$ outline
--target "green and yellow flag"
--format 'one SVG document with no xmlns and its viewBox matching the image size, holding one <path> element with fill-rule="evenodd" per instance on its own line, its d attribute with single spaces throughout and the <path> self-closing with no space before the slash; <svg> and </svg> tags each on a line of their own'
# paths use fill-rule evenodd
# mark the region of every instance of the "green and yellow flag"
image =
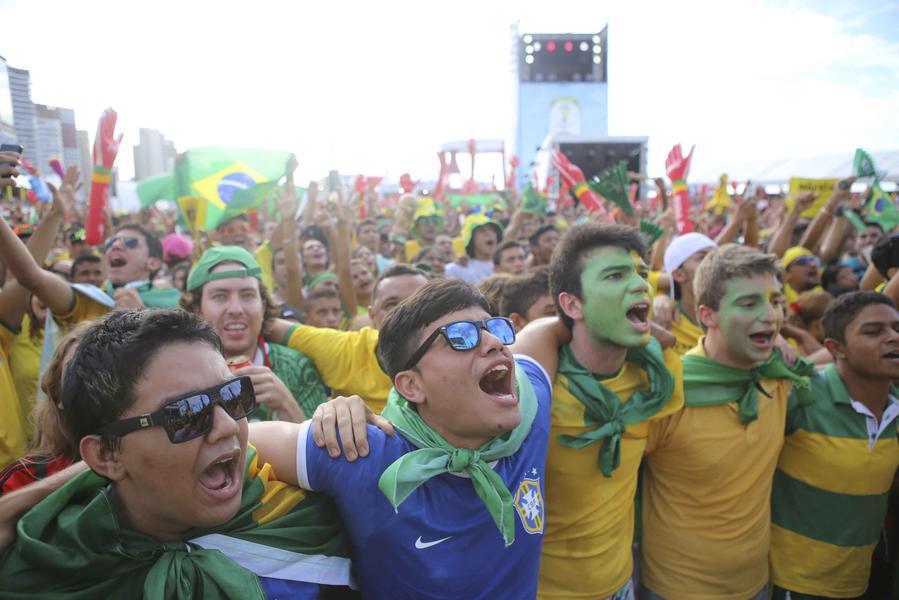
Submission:
<svg viewBox="0 0 899 600">
<path fill-rule="evenodd" d="M 868 220 L 878 223 L 887 233 L 899 224 L 899 212 L 894 203 L 883 190 L 880 184 L 880 175 L 877 171 L 872 158 L 869 153 L 858 147 L 855 154 L 853 164 L 856 177 L 873 177 L 869 198 L 866 204 L 866 211 Z"/>
<path fill-rule="evenodd" d="M 160 199 L 167 199 L 177 202 L 185 222 L 192 230 L 210 230 L 215 228 L 222 220 L 260 206 L 277 186 L 279 180 L 294 169 L 296 162 L 292 154 L 284 151 L 250 150 L 219 148 L 199 148 L 186 151 L 178 156 L 174 173 L 145 180 L 138 185 L 137 192 L 143 208 Z"/>
</svg>

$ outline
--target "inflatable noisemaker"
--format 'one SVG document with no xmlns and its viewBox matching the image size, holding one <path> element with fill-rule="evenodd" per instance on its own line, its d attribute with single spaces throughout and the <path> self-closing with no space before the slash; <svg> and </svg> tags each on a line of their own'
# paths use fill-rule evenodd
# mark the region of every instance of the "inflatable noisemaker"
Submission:
<svg viewBox="0 0 899 600">
<path fill-rule="evenodd" d="M 588 185 L 590 189 L 618 206 L 629 218 L 635 214 L 629 196 L 630 189 L 627 171 L 626 161 L 621 160 L 617 165 L 609 167 L 593 178 Z"/>
<path fill-rule="evenodd" d="M 97 133 L 93 148 L 93 165 L 86 226 L 86 243 L 91 246 L 99 245 L 102 241 L 104 236 L 104 209 L 108 199 L 108 190 L 111 180 L 112 169 L 122 138 L 122 133 L 115 137 L 115 130 L 117 115 L 113 109 L 109 108 L 104 111 L 99 121 Z"/>
<path fill-rule="evenodd" d="M 681 147 L 678 143 L 672 149 L 666 158 L 666 172 L 672 183 L 672 197 L 678 232 L 680 234 L 692 232 L 694 228 L 689 216 L 690 208 L 690 200 L 686 182 L 689 171 L 692 155 L 695 146 L 691 148 L 690 152 L 685 158 L 682 154 Z"/>
<path fill-rule="evenodd" d="M 551 163 L 559 172 L 562 184 L 572 189 L 576 198 L 590 211 L 596 211 L 601 209 L 601 201 L 595 192 L 590 189 L 585 179 L 583 171 L 577 166 L 571 163 L 565 155 L 559 150 L 555 150 L 551 156 Z M 560 200 L 564 200 L 564 195 Z"/>
</svg>

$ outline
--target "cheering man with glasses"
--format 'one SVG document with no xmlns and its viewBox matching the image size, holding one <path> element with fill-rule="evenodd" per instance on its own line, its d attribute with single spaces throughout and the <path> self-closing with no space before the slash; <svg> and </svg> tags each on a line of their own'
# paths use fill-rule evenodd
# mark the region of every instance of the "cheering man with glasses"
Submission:
<svg viewBox="0 0 899 600">
<path fill-rule="evenodd" d="M 107 278 L 101 289 L 89 284 L 73 284 L 41 268 L 4 220 L 0 218 L 0 251 L 12 273 L 20 283 L 46 304 L 57 320 L 66 326 L 103 315 L 113 308 L 172 308 L 177 306 L 181 296 L 176 289 L 158 289 L 153 286 L 152 280 L 162 264 L 162 248 L 159 239 L 139 225 L 126 225 L 119 228 L 104 244 L 104 262 Z"/>
<path fill-rule="evenodd" d="M 337 502 L 355 554 L 354 565 L 362 593 L 371 598 L 532 598 L 536 595 L 537 574 L 545 520 L 544 498 L 544 463 L 548 435 L 551 376 L 531 357 L 513 356 L 509 347 L 516 339 L 511 322 L 503 317 L 490 317 L 486 300 L 478 291 L 455 279 L 430 281 L 390 313 L 382 324 L 378 346 L 381 362 L 394 383 L 383 416 L 392 421 L 397 433 L 390 437 L 370 425 L 367 429 L 368 457 L 359 461 L 333 460 L 316 444 L 312 424 L 260 423 L 251 428 L 253 443 L 286 481 L 333 496 Z"/>
<path fill-rule="evenodd" d="M 154 598 L 319 598 L 321 584 L 347 585 L 350 561 L 331 501 L 277 481 L 270 466 L 257 462 L 254 449 L 247 446 L 247 417 L 257 406 L 251 378 L 231 376 L 222 355 L 221 343 L 212 326 L 186 311 L 157 311 L 116 311 L 94 324 L 84 336 L 65 372 L 62 400 L 67 424 L 90 471 L 80 474 L 39 503 L 19 520 L 17 542 L 0 558 L 0 575 L 6 597 L 49 595 L 71 598 L 141 597 Z"/>
</svg>

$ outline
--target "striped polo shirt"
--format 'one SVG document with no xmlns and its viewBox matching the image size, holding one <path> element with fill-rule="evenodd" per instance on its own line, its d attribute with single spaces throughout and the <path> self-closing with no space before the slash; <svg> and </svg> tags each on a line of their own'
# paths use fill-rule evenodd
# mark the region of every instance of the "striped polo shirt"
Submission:
<svg viewBox="0 0 899 600">
<path fill-rule="evenodd" d="M 893 396 L 883 418 L 890 426 L 872 431 L 868 417 L 856 409 L 835 366 L 831 366 L 811 378 L 816 400 L 812 405 L 791 407 L 787 419 L 787 435 L 775 475 L 772 495 L 771 580 L 779 587 L 796 592 L 827 597 L 858 597 L 866 591 L 872 555 L 882 527 L 887 507 L 887 497 L 899 463 L 899 442 Z"/>
</svg>

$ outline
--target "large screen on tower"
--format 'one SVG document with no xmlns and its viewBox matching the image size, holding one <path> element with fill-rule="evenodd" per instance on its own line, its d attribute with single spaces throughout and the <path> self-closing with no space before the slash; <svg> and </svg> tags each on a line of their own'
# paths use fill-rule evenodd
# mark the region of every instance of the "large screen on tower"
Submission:
<svg viewBox="0 0 899 600">
<path fill-rule="evenodd" d="M 607 44 L 607 28 L 596 34 L 523 34 L 519 40 L 519 79 L 523 82 L 606 82 L 608 53 Z"/>
</svg>

